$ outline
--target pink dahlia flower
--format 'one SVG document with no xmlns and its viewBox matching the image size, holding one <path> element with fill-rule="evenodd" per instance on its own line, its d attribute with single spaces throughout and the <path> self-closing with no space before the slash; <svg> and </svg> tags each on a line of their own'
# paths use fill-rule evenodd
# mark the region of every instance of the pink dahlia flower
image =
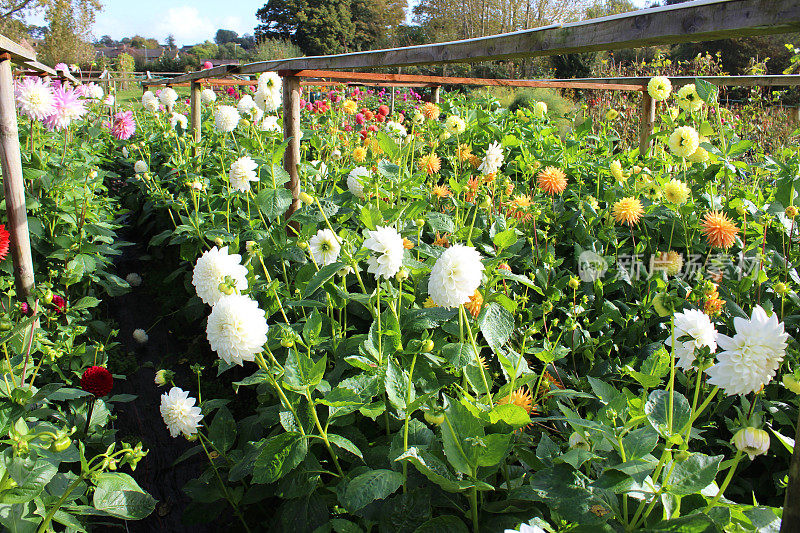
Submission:
<svg viewBox="0 0 800 533">
<path fill-rule="evenodd" d="M 86 114 L 87 110 L 84 103 L 75 90 L 63 87 L 59 87 L 53 91 L 55 103 L 55 112 L 44 120 L 45 126 L 51 130 L 62 130 L 66 128 L 75 120 Z"/>
<path fill-rule="evenodd" d="M 104 125 L 110 129 L 113 136 L 118 140 L 127 140 L 136 132 L 136 126 L 132 111 L 127 111 L 125 112 L 119 112 L 115 114 L 112 123 L 105 123 Z"/>
</svg>

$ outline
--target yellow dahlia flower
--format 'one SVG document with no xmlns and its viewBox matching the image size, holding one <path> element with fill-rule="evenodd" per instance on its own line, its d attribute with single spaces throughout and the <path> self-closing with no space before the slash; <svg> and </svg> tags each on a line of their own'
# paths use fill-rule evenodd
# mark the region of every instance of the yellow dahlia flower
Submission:
<svg viewBox="0 0 800 533">
<path fill-rule="evenodd" d="M 648 93 L 655 101 L 663 101 L 667 99 L 671 92 L 672 88 L 671 82 L 667 77 L 661 76 L 657 76 L 650 79 L 647 86 Z"/>
<path fill-rule="evenodd" d="M 664 195 L 668 201 L 676 205 L 683 205 L 688 199 L 690 192 L 688 186 L 678 179 L 672 179 L 663 186 L 663 191 Z"/>
<path fill-rule="evenodd" d="M 688 84 L 678 89 L 676 96 L 676 103 L 683 109 L 688 112 L 698 111 L 702 107 L 703 102 L 696 90 L 695 84 Z"/>
<path fill-rule="evenodd" d="M 696 130 L 690 126 L 682 126 L 675 129 L 669 138 L 669 147 L 673 154 L 679 157 L 689 157 L 696 151 L 699 145 L 699 136 Z"/>
</svg>

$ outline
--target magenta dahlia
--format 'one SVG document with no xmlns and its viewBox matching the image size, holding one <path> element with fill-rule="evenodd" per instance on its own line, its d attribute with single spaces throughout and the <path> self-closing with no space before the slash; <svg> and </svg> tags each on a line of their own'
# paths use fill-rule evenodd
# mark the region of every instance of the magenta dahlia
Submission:
<svg viewBox="0 0 800 533">
<path fill-rule="evenodd" d="M 110 129 L 113 136 L 118 140 L 127 140 L 136 132 L 136 125 L 132 111 L 117 112 L 113 118 L 113 122 L 103 124 Z"/>
</svg>

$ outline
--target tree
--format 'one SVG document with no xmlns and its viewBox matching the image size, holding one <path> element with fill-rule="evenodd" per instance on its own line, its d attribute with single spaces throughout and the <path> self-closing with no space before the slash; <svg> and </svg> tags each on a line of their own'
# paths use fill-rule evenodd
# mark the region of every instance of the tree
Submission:
<svg viewBox="0 0 800 533">
<path fill-rule="evenodd" d="M 256 29 L 256 40 L 270 39 L 289 40 L 300 47 L 306 55 L 318 55 L 373 48 L 391 29 L 391 25 L 398 26 L 403 20 L 402 12 L 405 0 L 270 0 L 255 13 L 261 24 Z"/>
<path fill-rule="evenodd" d="M 75 63 L 79 64 L 91 62 L 95 56 L 94 47 L 89 43 L 90 31 L 95 19 L 95 13 L 101 9 L 100 0 L 47 0 L 49 4 L 45 12 L 45 18 L 48 28 L 44 40 L 39 49 L 42 60 L 52 63 L 64 62 L 70 64 Z"/>
<path fill-rule="evenodd" d="M 631 0 L 601 0 L 586 9 L 585 14 L 586 19 L 598 18 L 637 10 L 638 9 Z"/>
<path fill-rule="evenodd" d="M 165 44 L 168 49 L 172 50 L 176 49 L 176 41 L 174 35 L 170 34 L 167 37 L 166 42 Z"/>
<path fill-rule="evenodd" d="M 230 30 L 222 29 L 218 29 L 215 36 L 215 43 L 219 45 L 227 43 L 236 42 L 239 37 L 237 32 Z"/>
<path fill-rule="evenodd" d="M 82 33 L 80 37 L 85 41 L 88 36 L 88 30 L 94 22 L 94 14 L 102 8 L 99 0 L 0 0 L 0 33 L 15 40 L 26 37 L 28 26 L 25 22 L 26 16 L 35 13 L 43 13 L 46 20 L 51 20 L 50 15 L 53 11 L 63 12 L 63 6 L 68 3 L 76 13 L 84 13 L 88 18 L 85 24 L 80 24 Z"/>
<path fill-rule="evenodd" d="M 104 35 L 94 44 L 107 47 L 112 47 L 117 45 L 119 43 L 112 38 L 108 35 Z"/>
</svg>

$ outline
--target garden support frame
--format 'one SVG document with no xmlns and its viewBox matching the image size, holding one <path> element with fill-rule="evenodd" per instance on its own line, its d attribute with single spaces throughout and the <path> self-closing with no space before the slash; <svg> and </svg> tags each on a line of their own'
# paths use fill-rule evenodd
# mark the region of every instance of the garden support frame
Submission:
<svg viewBox="0 0 800 533">
<path fill-rule="evenodd" d="M 298 172 L 300 119 L 299 100 L 301 96 L 299 70 L 330 69 L 336 70 L 455 63 L 553 55 L 713 40 L 725 38 L 795 32 L 800 30 L 800 3 L 795 0 L 698 0 L 676 5 L 648 9 L 564 25 L 559 24 L 482 38 L 393 49 L 259 62 L 240 66 L 224 65 L 172 78 L 171 83 L 191 82 L 203 79 L 222 78 L 231 74 L 254 74 L 270 71 L 279 71 L 283 77 L 284 137 L 289 143 L 284 159 L 284 167 L 291 177 L 286 187 L 292 191 L 293 201 L 286 214 L 290 216 L 297 208 L 300 189 Z M 800 533 L 800 491 L 800 452 L 796 448 L 791 465 L 781 533 Z M 656 105 L 645 89 L 646 79 L 640 78 L 633 83 L 643 94 L 640 106 L 641 119 L 639 136 L 641 156 L 646 156 L 651 145 Z M 788 78 L 752 77 L 718 77 L 718 85 L 763 86 L 796 85 L 800 76 Z M 611 85 L 634 81 L 622 79 L 584 79 L 570 82 L 598 84 L 597 89 L 613 89 Z M 437 101 L 441 82 L 433 85 L 433 101 Z M 687 79 L 674 79 L 675 86 L 692 82 Z M 713 78 L 703 78 L 714 83 Z M 486 85 L 501 85 L 495 82 Z"/>
</svg>

